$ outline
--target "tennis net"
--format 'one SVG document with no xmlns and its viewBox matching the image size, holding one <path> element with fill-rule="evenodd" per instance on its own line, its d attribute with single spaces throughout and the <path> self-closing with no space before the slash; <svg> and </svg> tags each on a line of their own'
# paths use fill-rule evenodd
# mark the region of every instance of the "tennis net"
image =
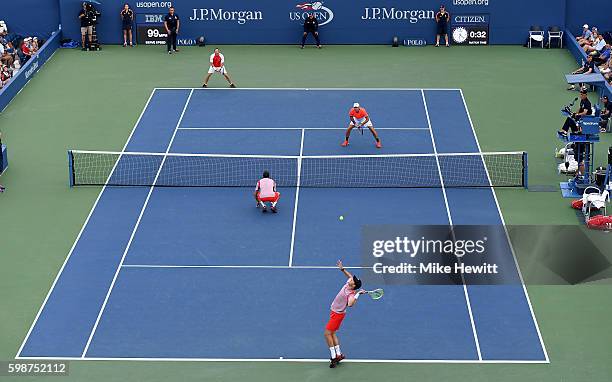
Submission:
<svg viewBox="0 0 612 382">
<path fill-rule="evenodd" d="M 523 152 L 416 154 L 314 156 L 280 156 L 158 153 L 115 152 L 69 150 L 70 186 L 94 185 L 123 186 L 197 187 L 253 187 L 266 169 L 279 187 L 376 188 L 497 187 L 527 187 L 527 155 Z"/>
</svg>

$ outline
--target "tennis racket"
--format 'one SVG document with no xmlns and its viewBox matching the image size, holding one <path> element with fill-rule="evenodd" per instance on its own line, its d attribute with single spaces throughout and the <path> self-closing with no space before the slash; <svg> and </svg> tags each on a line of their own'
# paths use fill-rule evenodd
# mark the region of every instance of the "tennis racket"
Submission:
<svg viewBox="0 0 612 382">
<path fill-rule="evenodd" d="M 384 293 L 383 289 L 378 288 L 380 289 L 375 289 L 370 291 L 366 291 L 366 292 L 373 300 L 377 300 L 383 297 Z"/>
</svg>

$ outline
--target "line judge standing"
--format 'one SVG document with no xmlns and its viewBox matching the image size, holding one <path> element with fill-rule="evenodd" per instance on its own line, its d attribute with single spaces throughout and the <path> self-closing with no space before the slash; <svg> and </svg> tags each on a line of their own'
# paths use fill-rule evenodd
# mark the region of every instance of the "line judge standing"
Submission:
<svg viewBox="0 0 612 382">
<path fill-rule="evenodd" d="M 316 40 L 317 48 L 321 49 L 321 45 L 319 37 L 318 28 L 318 22 L 313 13 L 309 13 L 307 18 L 305 19 L 303 27 L 304 28 L 301 45 L 301 49 L 303 49 L 305 45 L 308 34 L 311 33 Z"/>
<path fill-rule="evenodd" d="M 172 54 L 172 51 L 177 52 L 179 51 L 176 46 L 177 42 L 177 36 L 179 31 L 180 25 L 180 21 L 179 16 L 175 13 L 175 9 L 171 6 L 169 9 L 169 13 L 165 16 L 164 21 L 164 25 L 167 32 L 167 46 L 168 54 Z"/>
<path fill-rule="evenodd" d="M 450 47 L 448 33 L 448 23 L 450 19 L 450 14 L 445 10 L 445 6 L 441 4 L 439 12 L 436 13 L 435 17 L 437 24 L 437 29 L 436 42 L 435 46 L 438 47 L 440 42 L 440 37 L 443 35 L 445 38 L 446 47 Z"/>
</svg>

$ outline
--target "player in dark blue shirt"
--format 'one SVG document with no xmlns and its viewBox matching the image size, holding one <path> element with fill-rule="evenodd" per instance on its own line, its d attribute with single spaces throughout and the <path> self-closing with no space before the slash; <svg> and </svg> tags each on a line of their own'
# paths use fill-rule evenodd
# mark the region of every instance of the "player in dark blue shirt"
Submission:
<svg viewBox="0 0 612 382">
<path fill-rule="evenodd" d="M 445 39 L 446 46 L 449 47 L 448 28 L 448 22 L 450 19 L 450 15 L 445 9 L 445 5 L 440 5 L 440 11 L 436 13 L 435 17 L 437 25 L 437 29 L 436 42 L 435 47 L 439 46 L 440 38 L 443 35 Z"/>
<path fill-rule="evenodd" d="M 573 113 L 571 117 L 567 117 L 563 127 L 559 130 L 559 134 L 566 137 L 568 132 L 571 127 L 572 133 L 580 133 L 580 128 L 577 124 L 577 120 L 578 122 L 582 116 L 591 115 L 592 113 L 592 105 L 588 98 L 586 90 L 580 90 L 580 104 L 579 108 L 577 112 Z"/>
<path fill-rule="evenodd" d="M 595 64 L 593 60 L 593 57 L 589 55 L 586 60 L 582 66 L 571 73 L 572 74 L 590 74 L 595 72 Z M 573 84 L 568 87 L 568 90 L 575 90 L 576 86 L 577 85 Z M 581 89 L 582 88 L 582 84 L 579 84 Z"/>
<path fill-rule="evenodd" d="M 304 29 L 302 39 L 301 48 L 304 48 L 308 33 L 311 33 L 316 40 L 317 48 L 321 48 L 321 45 L 319 37 L 318 28 L 318 22 L 313 13 L 309 13 L 304 23 Z"/>
<path fill-rule="evenodd" d="M 179 17 L 175 12 L 174 7 L 170 7 L 169 12 L 164 19 L 164 25 L 167 32 L 167 46 L 168 54 L 172 54 L 172 51 L 179 52 L 176 46 L 177 42 L 177 37 L 179 30 L 180 26 L 180 22 Z"/>
<path fill-rule="evenodd" d="M 129 44 L 132 48 L 133 44 L 132 35 L 132 25 L 134 17 L 133 11 L 129 8 L 129 4 L 126 3 L 120 13 L 120 15 L 122 22 L 122 28 L 123 32 L 124 42 L 123 46 L 125 47 L 127 46 L 128 36 L 129 38 Z"/>
</svg>

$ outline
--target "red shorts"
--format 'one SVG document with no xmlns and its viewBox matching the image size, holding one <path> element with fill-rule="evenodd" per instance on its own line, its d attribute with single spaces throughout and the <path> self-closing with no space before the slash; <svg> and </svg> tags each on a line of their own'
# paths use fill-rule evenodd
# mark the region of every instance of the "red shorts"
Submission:
<svg viewBox="0 0 612 382">
<path fill-rule="evenodd" d="M 346 314 L 347 313 L 337 313 L 331 310 L 330 314 L 330 318 L 326 326 L 326 329 L 332 332 L 338 331 L 344 318 Z"/>
<path fill-rule="evenodd" d="M 280 193 L 279 192 L 275 192 L 275 196 L 271 197 L 267 197 L 261 198 L 259 196 L 259 192 L 257 192 L 257 200 L 261 202 L 276 202 L 278 201 L 280 197 Z"/>
</svg>

